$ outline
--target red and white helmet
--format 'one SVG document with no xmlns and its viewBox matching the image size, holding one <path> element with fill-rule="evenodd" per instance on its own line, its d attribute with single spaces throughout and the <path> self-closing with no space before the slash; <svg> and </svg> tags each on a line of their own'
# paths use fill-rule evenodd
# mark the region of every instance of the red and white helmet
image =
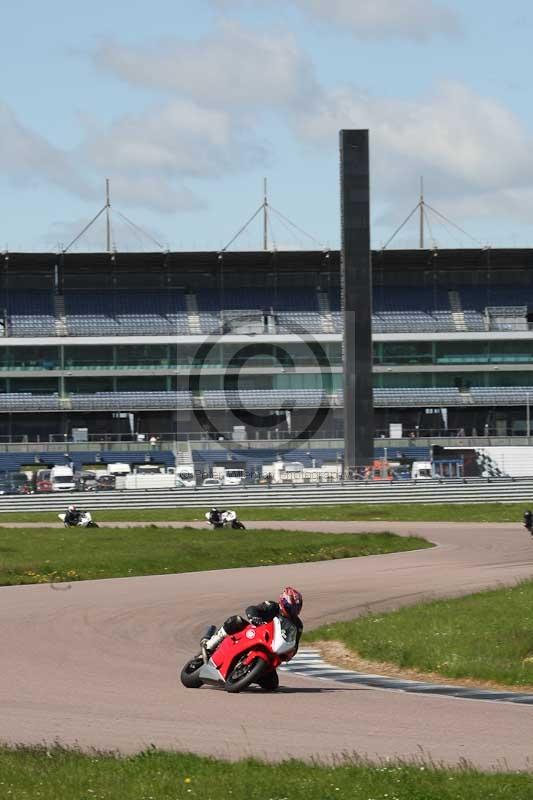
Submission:
<svg viewBox="0 0 533 800">
<path fill-rule="evenodd" d="M 301 593 L 292 587 L 288 586 L 282 592 L 279 599 L 279 604 L 281 612 L 286 616 L 290 618 L 294 618 L 298 616 L 303 606 L 303 598 Z"/>
</svg>

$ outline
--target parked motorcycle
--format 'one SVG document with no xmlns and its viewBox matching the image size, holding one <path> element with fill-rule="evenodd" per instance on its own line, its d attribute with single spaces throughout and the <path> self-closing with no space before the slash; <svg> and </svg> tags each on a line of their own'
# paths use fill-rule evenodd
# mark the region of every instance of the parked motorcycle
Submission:
<svg viewBox="0 0 533 800">
<path fill-rule="evenodd" d="M 245 526 L 238 518 L 236 513 L 232 510 L 220 511 L 218 515 L 214 515 L 212 511 L 206 513 L 205 516 L 210 525 L 216 529 L 229 528 L 245 530 Z"/>
<path fill-rule="evenodd" d="M 210 656 L 203 645 L 199 654 L 187 662 L 181 671 L 181 683 L 188 688 L 199 688 L 204 684 L 222 687 L 230 693 L 237 693 L 256 683 L 265 691 L 274 691 L 278 688 L 279 680 L 276 669 L 284 661 L 289 661 L 296 647 L 296 627 L 287 619 L 275 617 L 272 621 L 256 626 L 250 624 L 240 632 L 226 636 L 214 652 Z M 206 632 L 204 638 L 209 638 L 217 629 L 212 625 Z"/>
<path fill-rule="evenodd" d="M 78 522 L 74 525 L 70 523 L 65 522 L 66 513 L 62 513 L 58 514 L 58 518 L 62 521 L 65 527 L 99 528 L 98 524 L 92 520 L 92 516 L 90 512 L 86 511 L 87 512 L 81 512 Z"/>
</svg>

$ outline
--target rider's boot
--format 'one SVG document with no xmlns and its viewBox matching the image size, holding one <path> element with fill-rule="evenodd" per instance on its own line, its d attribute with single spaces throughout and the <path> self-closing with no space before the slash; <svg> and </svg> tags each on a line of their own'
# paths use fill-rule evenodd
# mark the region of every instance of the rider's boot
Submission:
<svg viewBox="0 0 533 800">
<path fill-rule="evenodd" d="M 213 653 L 221 642 L 227 635 L 223 625 L 217 632 L 207 639 L 202 639 L 201 644 L 205 647 L 209 654 Z"/>
</svg>

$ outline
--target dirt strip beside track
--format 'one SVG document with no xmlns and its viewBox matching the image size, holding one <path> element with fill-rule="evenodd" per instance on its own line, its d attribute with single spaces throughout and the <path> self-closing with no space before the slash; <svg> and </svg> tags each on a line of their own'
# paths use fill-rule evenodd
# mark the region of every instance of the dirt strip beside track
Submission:
<svg viewBox="0 0 533 800">
<path fill-rule="evenodd" d="M 390 757 L 419 758 L 422 754 L 453 765 L 466 758 L 481 768 L 533 769 L 533 708 L 346 686 L 327 681 L 283 676 L 283 690 L 274 696 L 255 691 L 234 696 L 213 689 L 186 690 L 177 683 L 177 667 L 194 653 L 204 624 L 216 623 L 255 600 L 273 597 L 286 582 L 299 586 L 305 595 L 304 619 L 308 627 L 332 620 L 352 618 L 368 609 L 388 609 L 420 598 L 460 594 L 533 576 L 533 542 L 519 525 L 364 522 L 323 523 L 311 522 L 253 522 L 253 526 L 331 531 L 382 530 L 419 534 L 439 543 L 437 548 L 397 554 L 314 563 L 77 583 L 69 585 L 4 587 L 0 589 L 0 739 L 13 742 L 53 742 L 132 752 L 149 745 L 234 758 L 251 754 L 270 759 L 319 756 L 328 759 L 353 751 L 376 758 Z"/>
</svg>

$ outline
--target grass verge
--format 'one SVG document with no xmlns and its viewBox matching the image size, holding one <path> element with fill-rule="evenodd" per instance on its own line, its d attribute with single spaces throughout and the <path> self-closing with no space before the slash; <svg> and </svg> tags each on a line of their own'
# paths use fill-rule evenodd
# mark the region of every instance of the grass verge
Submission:
<svg viewBox="0 0 533 800">
<path fill-rule="evenodd" d="M 495 685 L 511 687 L 533 687 L 533 619 L 531 612 L 533 601 L 533 581 L 524 581 L 514 587 L 482 592 L 461 598 L 423 603 L 384 614 L 370 614 L 352 621 L 323 626 L 306 634 L 306 641 L 340 642 L 362 659 L 384 666 L 391 664 L 402 669 L 408 674 L 410 670 L 453 679 L 473 679 Z"/>
<path fill-rule="evenodd" d="M 333 767 L 292 760 L 273 765 L 251 759 L 229 763 L 187 754 L 152 751 L 126 758 L 97 753 L 88 755 L 56 748 L 49 751 L 43 748 L 7 749 L 0 749 L 0 793 L 2 797 L 27 798 L 43 800 L 115 800 L 119 798 L 134 798 L 138 800 L 190 800 L 194 798 L 213 800 L 228 798 L 236 800 L 339 800 L 346 797 L 355 800 L 465 800 L 530 800 L 533 795 L 533 775 L 525 773 L 483 773 L 472 768 L 446 769 L 424 764 L 410 765 L 400 762 L 374 766 L 355 758 Z"/>
<path fill-rule="evenodd" d="M 214 532 L 188 528 L 181 529 L 146 527 L 138 528 L 65 529 L 25 528 L 0 529 L 0 585 L 56 582 L 141 575 L 165 574 L 227 568 L 261 566 L 315 561 L 380 554 L 430 547 L 432 543 L 417 537 L 401 537 L 391 533 L 365 534 L 329 534 L 278 530 L 220 531 Z"/>
<path fill-rule="evenodd" d="M 239 507 L 235 509 L 240 517 L 245 521 L 289 520 L 390 521 L 439 521 L 462 522 L 521 522 L 523 513 L 528 504 L 523 503 L 433 504 L 347 504 L 295 507 L 274 507 L 270 506 L 254 507 Z M 114 510 L 108 509 L 97 510 L 94 515 L 98 521 L 133 521 L 146 522 L 169 521 L 205 521 L 204 514 L 207 508 L 131 509 Z M 57 522 L 57 514 L 49 512 L 8 512 L 0 514 L 0 523 L 13 521 L 22 522 Z M 89 496 L 84 506 L 90 508 Z M 220 505 L 224 506 L 222 494 Z M 65 501 L 65 507 L 68 502 L 68 497 Z"/>
</svg>

